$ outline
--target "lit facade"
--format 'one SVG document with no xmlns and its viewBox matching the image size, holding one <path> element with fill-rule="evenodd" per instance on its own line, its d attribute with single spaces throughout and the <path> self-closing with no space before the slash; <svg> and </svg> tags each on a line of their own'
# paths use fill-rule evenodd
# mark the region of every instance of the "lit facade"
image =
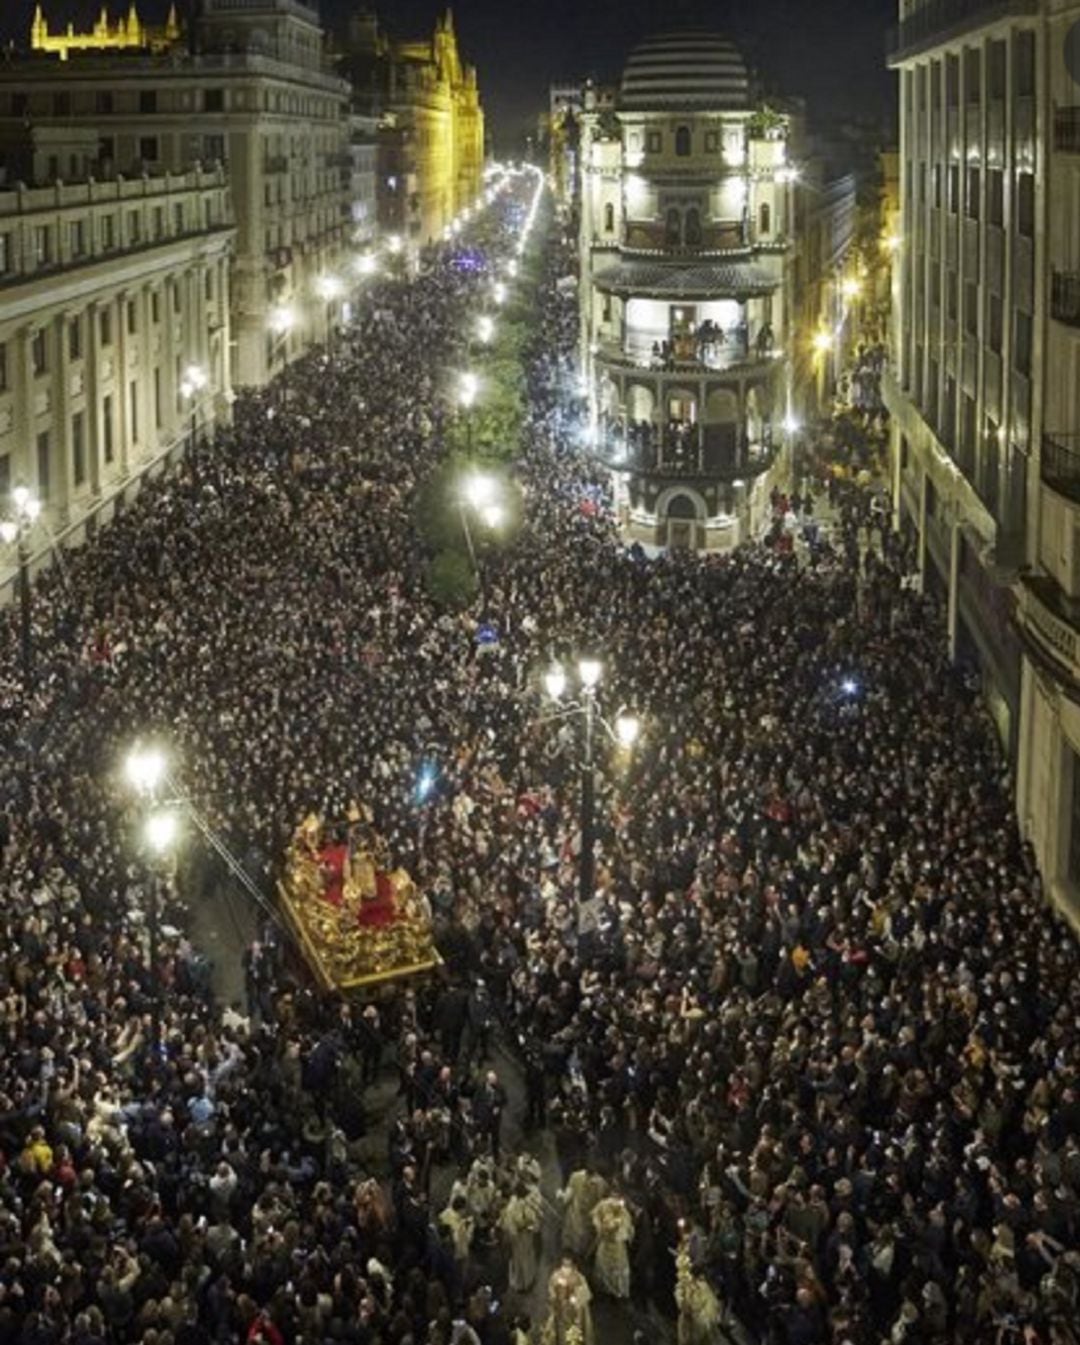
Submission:
<svg viewBox="0 0 1080 1345">
<path fill-rule="evenodd" d="M 1080 191 L 1080 70 L 1069 68 L 1080 5 L 1062 0 L 1011 0 L 1004 4 L 902 5 L 891 62 L 900 72 L 902 225 L 896 288 L 895 377 L 888 387 L 897 510 L 917 527 L 922 580 L 947 600 L 949 649 L 975 669 L 1016 771 L 1018 810 L 1051 891 L 1075 912 L 1080 876 L 1080 247 L 1075 214 Z"/>
<path fill-rule="evenodd" d="M 50 529 L 67 540 L 80 540 L 90 519 L 103 522 L 143 470 L 184 446 L 192 430 L 201 437 L 229 415 L 229 261 L 235 233 L 228 184 L 221 167 L 158 178 L 77 183 L 0 191 L 0 500 L 7 500 L 12 485 L 25 484 L 42 500 Z M 184 391 L 189 367 L 199 366 L 206 382 L 196 395 Z"/>
<path fill-rule="evenodd" d="M 652 37 L 631 53 L 612 112 L 604 109 L 588 85 L 581 120 L 581 340 L 583 370 L 594 413 L 596 454 L 615 471 L 619 508 L 628 535 L 649 544 L 696 548 L 727 548 L 752 531 L 766 507 L 769 479 L 790 415 L 788 258 L 792 229 L 793 172 L 788 161 L 789 120 L 758 105 L 742 58 L 729 41 L 709 33 L 685 32 Z"/>
<path fill-rule="evenodd" d="M 462 62 L 450 11 L 436 23 L 432 39 L 402 42 L 381 32 L 371 12 L 359 14 L 348 24 L 346 68 L 359 95 L 366 91 L 372 110 L 380 116 L 377 188 L 381 229 L 400 234 L 416 248 L 442 239 L 446 228 L 461 210 L 475 201 L 483 189 L 484 125 L 475 68 Z"/>
<path fill-rule="evenodd" d="M 165 52 L 115 53 L 72 49 L 67 60 L 11 60 L 0 71 L 0 140 L 11 181 L 18 163 L 30 161 L 35 180 L 68 180 L 87 171 L 99 179 L 184 172 L 196 165 L 224 164 L 231 188 L 237 233 L 232 279 L 233 380 L 240 386 L 260 385 L 313 343 L 324 341 L 341 299 L 327 300 L 320 291 L 320 277 L 341 270 L 350 216 L 349 85 L 328 70 L 317 10 L 299 0 L 202 0 L 192 34 Z M 286 333 L 270 332 L 272 314 L 288 311 L 293 323 Z"/>
<path fill-rule="evenodd" d="M 175 5 L 170 6 L 165 24 L 160 27 L 145 24 L 139 16 L 136 4 L 132 3 L 125 17 L 111 21 L 106 6 L 102 7 L 98 18 L 90 30 L 78 31 L 70 21 L 64 30 L 52 32 L 41 5 L 36 5 L 31 28 L 31 50 L 54 55 L 66 61 L 72 53 L 99 51 L 165 50 L 175 45 L 181 36 Z"/>
</svg>

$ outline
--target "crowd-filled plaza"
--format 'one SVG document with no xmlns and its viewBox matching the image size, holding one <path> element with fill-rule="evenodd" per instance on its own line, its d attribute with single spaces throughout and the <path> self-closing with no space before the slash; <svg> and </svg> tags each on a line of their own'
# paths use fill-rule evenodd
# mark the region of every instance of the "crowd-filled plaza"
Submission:
<svg viewBox="0 0 1080 1345">
<path fill-rule="evenodd" d="M 523 232 L 534 179 L 528 175 L 410 280 L 377 281 L 330 355 L 307 356 L 280 387 L 239 399 L 233 429 L 142 492 L 110 526 L 35 585 L 33 684 L 22 685 L 17 610 L 0 624 L 0 919 L 0 1345 L 164 1345 L 261 1340 L 269 1345 L 615 1345 L 638 1330 L 691 1345 L 750 1337 L 775 1345 L 1074 1342 L 1080 1278 L 1080 980 L 1074 936 L 1048 906 L 1018 830 L 993 728 L 979 698 L 945 658 L 939 609 L 909 583 L 908 545 L 852 471 L 835 476 L 828 433 L 808 435 L 768 533 L 726 555 L 646 554 L 617 537 L 605 476 L 582 456 L 569 243 L 542 208 L 522 268 L 531 322 L 523 451 L 501 470 L 522 508 L 515 533 L 478 544 L 481 590 L 462 612 L 436 606 L 426 586 L 429 556 L 415 525 L 416 493 L 444 457 L 470 332 Z M 184 834 L 150 961 L 150 865 L 121 763 L 136 741 L 165 746 L 177 784 L 270 904 L 289 840 L 307 814 L 344 820 L 357 799 L 430 906 L 442 967 L 381 994 L 318 994 L 283 927 L 266 913 L 244 963 L 247 1003 L 217 1002 L 187 911 L 227 878 L 193 829 Z M 594 897 L 580 903 L 579 750 L 574 718 L 552 719 L 544 673 L 597 660 L 596 706 L 608 720 L 632 708 L 642 729 L 631 751 L 596 737 Z M 866 356 L 849 422 L 876 419 L 876 357 Z M 390 1079 L 398 1091 L 375 1123 L 367 1099 Z"/>
</svg>

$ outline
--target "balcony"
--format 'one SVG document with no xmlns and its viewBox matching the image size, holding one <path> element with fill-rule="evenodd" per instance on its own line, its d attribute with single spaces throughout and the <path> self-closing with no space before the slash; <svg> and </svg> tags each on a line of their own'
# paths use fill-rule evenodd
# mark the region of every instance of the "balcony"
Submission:
<svg viewBox="0 0 1080 1345">
<path fill-rule="evenodd" d="M 1062 435 L 1043 434 L 1040 470 L 1042 483 L 1075 503 L 1080 504 L 1080 434 Z"/>
<path fill-rule="evenodd" d="M 274 175 L 287 172 L 288 168 L 288 157 L 283 155 L 267 157 L 264 161 L 263 169 L 264 175 Z"/>
<path fill-rule="evenodd" d="M 602 343 L 596 353 L 596 359 L 606 367 L 631 372 L 645 371 L 677 375 L 702 376 L 710 373 L 727 371 L 780 358 L 782 353 L 773 349 L 770 343 L 750 344 L 746 337 L 730 337 L 721 343 L 701 344 L 696 358 L 685 358 L 654 356 L 651 351 L 640 347 L 626 349 L 614 344 Z"/>
<path fill-rule="evenodd" d="M 1028 643 L 1057 667 L 1065 669 L 1075 682 L 1080 682 L 1080 603 L 1068 597 L 1053 579 L 1039 575 L 1024 575 L 1019 591 L 1018 618 Z"/>
<path fill-rule="evenodd" d="M 1057 151 L 1069 153 L 1080 153 L 1080 104 L 1055 108 L 1054 114 L 1054 146 Z"/>
<path fill-rule="evenodd" d="M 1054 319 L 1067 325 L 1076 327 L 1080 326 L 1080 273 L 1070 273 L 1053 271 L 1051 282 L 1051 314 Z"/>
<path fill-rule="evenodd" d="M 925 0 L 898 25 L 889 30 L 887 42 L 888 64 L 896 65 L 928 48 L 959 37 L 970 30 L 1010 16 L 1036 14 L 1039 7 L 1039 0 Z"/>
<path fill-rule="evenodd" d="M 752 442 L 732 424 L 673 423 L 663 427 L 646 422 L 632 424 L 625 428 L 618 422 L 610 420 L 600 423 L 595 454 L 607 467 L 630 474 L 706 482 L 733 482 L 759 475 L 771 466 L 776 456 L 770 424 L 763 425 L 761 442 Z"/>
</svg>

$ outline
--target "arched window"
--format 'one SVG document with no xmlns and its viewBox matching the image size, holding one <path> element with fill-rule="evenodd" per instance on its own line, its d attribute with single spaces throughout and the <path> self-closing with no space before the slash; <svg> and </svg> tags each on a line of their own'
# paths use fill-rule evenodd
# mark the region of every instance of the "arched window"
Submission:
<svg viewBox="0 0 1080 1345">
<path fill-rule="evenodd" d="M 762 203 L 759 210 L 759 234 L 764 237 L 770 233 L 771 229 L 771 206 L 767 203 Z"/>
<path fill-rule="evenodd" d="M 688 157 L 691 152 L 691 135 L 689 127 L 685 126 L 680 126 L 676 129 L 675 138 L 675 152 L 678 157 Z"/>
<path fill-rule="evenodd" d="M 684 224 L 684 242 L 690 246 L 699 246 L 702 241 L 702 231 L 699 209 L 692 206 L 686 213 Z"/>
<path fill-rule="evenodd" d="M 667 210 L 666 215 L 665 241 L 667 245 L 679 245 L 682 241 L 682 222 L 680 213 L 677 208 L 672 207 Z"/>
<path fill-rule="evenodd" d="M 606 233 L 613 233 L 615 225 L 614 205 L 611 203 L 607 203 L 604 208 L 604 229 Z"/>
</svg>

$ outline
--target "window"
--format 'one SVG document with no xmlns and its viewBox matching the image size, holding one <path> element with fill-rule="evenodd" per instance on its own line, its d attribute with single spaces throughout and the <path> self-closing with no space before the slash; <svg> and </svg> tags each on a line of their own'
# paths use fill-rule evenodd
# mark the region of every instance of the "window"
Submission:
<svg viewBox="0 0 1080 1345">
<path fill-rule="evenodd" d="M 139 94 L 139 109 L 140 113 L 155 113 L 157 110 L 157 94 L 156 90 L 141 90 Z"/>
<path fill-rule="evenodd" d="M 155 367 L 153 375 L 155 421 L 156 428 L 161 430 L 163 422 L 162 412 L 161 379 L 161 372 L 160 367 Z"/>
<path fill-rule="evenodd" d="M 981 53 L 979 49 L 968 49 L 964 53 L 966 97 L 968 103 L 978 103 L 981 96 Z"/>
<path fill-rule="evenodd" d="M 152 163 L 156 162 L 158 158 L 158 138 L 155 136 L 145 136 L 139 138 L 139 157 L 143 162 Z"/>
<path fill-rule="evenodd" d="M 54 93 L 53 98 L 53 115 L 57 117 L 65 117 L 70 116 L 71 110 L 71 100 L 69 92 L 64 91 Z"/>
<path fill-rule="evenodd" d="M 682 233 L 680 212 L 673 207 L 666 212 L 665 231 L 665 244 L 675 246 L 680 245 Z"/>
<path fill-rule="evenodd" d="M 646 134 L 646 148 L 648 153 L 659 153 L 661 149 L 661 135 L 659 131 L 648 131 Z"/>
<path fill-rule="evenodd" d="M 138 412 L 138 388 L 136 380 L 131 380 L 129 384 L 130 430 L 130 436 L 132 443 L 137 442 L 139 437 Z"/>
<path fill-rule="evenodd" d="M 1004 175 L 1001 169 L 989 168 L 986 173 L 987 209 L 987 216 L 989 223 L 1001 227 L 1004 222 Z"/>
<path fill-rule="evenodd" d="M 704 143 L 705 151 L 709 153 L 716 153 L 719 147 L 719 137 L 717 131 L 705 132 Z"/>
<path fill-rule="evenodd" d="M 933 167 L 933 206 L 937 209 L 942 209 L 942 191 L 943 173 L 941 164 L 935 164 Z"/>
<path fill-rule="evenodd" d="M 6 392 L 8 388 L 7 347 L 5 343 L 0 343 L 0 393 Z"/>
<path fill-rule="evenodd" d="M 1004 99 L 1006 85 L 1006 43 L 1002 40 L 990 42 L 987 57 L 987 77 L 989 98 L 996 100 Z"/>
<path fill-rule="evenodd" d="M 111 464 L 114 456 L 113 421 L 113 400 L 111 394 L 106 394 L 103 399 L 102 410 L 103 445 L 103 456 L 106 464 Z"/>
<path fill-rule="evenodd" d="M 137 245 L 141 239 L 141 224 L 139 212 L 136 210 L 131 210 L 128 215 L 128 240 L 129 246 Z"/>
<path fill-rule="evenodd" d="M 220 112 L 224 111 L 224 89 L 207 89 L 204 94 L 204 110 L 208 112 Z"/>
<path fill-rule="evenodd" d="M 988 313 L 988 341 L 990 349 L 997 354 L 1001 354 L 1003 342 L 1003 301 L 999 295 L 991 293 L 989 300 Z"/>
<path fill-rule="evenodd" d="M 11 109 L 12 115 L 19 117 L 25 116 L 28 111 L 28 94 L 21 92 L 12 93 L 11 104 Z"/>
<path fill-rule="evenodd" d="M 0 233 L 0 274 L 5 274 L 11 269 L 11 262 L 10 235 L 6 233 Z"/>
<path fill-rule="evenodd" d="M 113 136 L 99 138 L 98 155 L 99 162 L 103 165 L 111 165 L 115 155 L 115 142 Z"/>
<path fill-rule="evenodd" d="M 689 127 L 685 126 L 680 126 L 676 129 L 675 138 L 675 152 L 677 157 L 688 157 L 691 152 L 691 133 Z"/>
<path fill-rule="evenodd" d="M 684 240 L 687 245 L 694 246 L 700 246 L 702 241 L 702 233 L 700 211 L 695 207 L 691 207 L 686 213 L 684 227 Z"/>
<path fill-rule="evenodd" d="M 47 370 L 47 349 L 45 332 L 43 328 L 38 328 L 31 338 L 31 360 L 32 370 L 35 376 L 43 375 Z"/>
<path fill-rule="evenodd" d="M 68 352 L 70 361 L 75 361 L 82 357 L 82 322 L 81 315 L 77 315 L 68 322 Z"/>
<path fill-rule="evenodd" d="M 769 203 L 766 202 L 761 204 L 759 211 L 759 234 L 763 237 L 768 236 L 771 231 L 771 208 Z"/>
<path fill-rule="evenodd" d="M 611 203 L 607 203 L 604 208 L 604 231 L 609 234 L 614 233 L 614 205 Z"/>
<path fill-rule="evenodd" d="M 34 256 L 36 265 L 43 266 L 50 264 L 52 257 L 51 230 L 48 225 L 35 226 L 34 235 Z"/>
<path fill-rule="evenodd" d="M 113 91 L 101 90 L 96 93 L 95 103 L 96 111 L 100 114 L 111 114 L 114 110 Z"/>
<path fill-rule="evenodd" d="M 73 414 L 71 425 L 72 458 L 74 483 L 77 488 L 85 483 L 87 474 L 86 467 L 85 421 L 84 412 L 80 410 Z"/>
<path fill-rule="evenodd" d="M 175 314 L 180 314 L 181 310 L 181 287 L 180 283 L 174 280 L 171 287 L 172 288 L 173 310 Z"/>
<path fill-rule="evenodd" d="M 0 498 L 7 499 L 11 490 L 11 457 L 9 453 L 0 455 Z"/>
<path fill-rule="evenodd" d="M 1034 174 L 1021 171 L 1017 173 L 1016 184 L 1017 198 L 1016 202 L 1017 230 L 1021 236 L 1029 238 L 1034 237 Z"/>
<path fill-rule="evenodd" d="M 959 57 L 950 55 L 946 59 L 946 105 L 950 108 L 956 108 L 959 104 Z"/>
<path fill-rule="evenodd" d="M 37 492 L 38 496 L 42 502 L 46 502 L 50 497 L 51 492 L 50 453 L 50 437 L 48 431 L 42 431 L 36 437 Z"/>
<path fill-rule="evenodd" d="M 112 251 L 116 245 L 115 215 L 107 214 L 101 217 L 101 242 L 103 251 Z"/>
<path fill-rule="evenodd" d="M 1016 33 L 1014 40 L 1014 83 L 1016 95 L 1020 97 L 1028 97 L 1034 93 L 1035 81 L 1035 48 L 1034 33 L 1031 29 Z"/>
<path fill-rule="evenodd" d="M 184 207 L 182 202 L 175 202 L 173 210 L 173 229 L 175 234 L 179 235 L 184 232 Z"/>
<path fill-rule="evenodd" d="M 956 321 L 958 316 L 958 275 L 956 271 L 951 269 L 946 271 L 946 308 L 948 320 Z"/>
<path fill-rule="evenodd" d="M 165 212 L 163 206 L 155 206 L 153 213 L 153 236 L 155 241 L 159 241 L 165 237 Z"/>
<path fill-rule="evenodd" d="M 1015 316 L 1014 356 L 1013 361 L 1018 372 L 1027 375 L 1031 373 L 1032 339 L 1032 331 L 1033 325 L 1031 315 L 1017 309 Z"/>
<path fill-rule="evenodd" d="M 69 221 L 69 250 L 72 258 L 79 258 L 85 255 L 85 231 L 84 220 Z"/>
<path fill-rule="evenodd" d="M 137 331 L 137 308 L 135 300 L 129 299 L 126 305 L 126 323 L 127 333 L 132 336 L 136 335 Z"/>
<path fill-rule="evenodd" d="M 969 218 L 975 220 L 979 219 L 980 209 L 981 174 L 979 167 L 969 166 L 966 175 L 966 213 Z"/>
<path fill-rule="evenodd" d="M 150 290 L 150 306 L 151 320 L 154 325 L 160 323 L 160 292 L 156 289 Z"/>
<path fill-rule="evenodd" d="M 224 163 L 226 158 L 225 149 L 225 139 L 223 135 L 215 134 L 203 136 L 203 162 L 207 164 L 216 163 Z"/>
<path fill-rule="evenodd" d="M 965 331 L 973 336 L 977 336 L 978 324 L 978 286 L 976 282 L 969 281 L 965 283 L 964 314 Z"/>
<path fill-rule="evenodd" d="M 108 307 L 103 307 L 99 313 L 99 329 L 100 343 L 103 347 L 111 345 L 112 341 L 112 334 L 111 311 Z"/>
</svg>

